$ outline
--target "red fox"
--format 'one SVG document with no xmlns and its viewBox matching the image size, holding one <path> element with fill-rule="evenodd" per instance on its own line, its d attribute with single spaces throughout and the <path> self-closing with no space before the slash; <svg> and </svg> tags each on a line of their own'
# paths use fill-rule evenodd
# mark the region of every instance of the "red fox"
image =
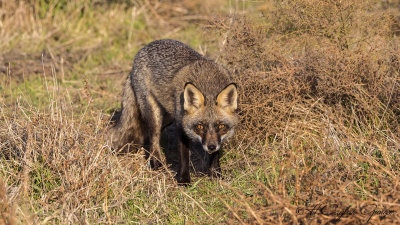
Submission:
<svg viewBox="0 0 400 225">
<path fill-rule="evenodd" d="M 160 167 L 162 162 L 160 151 L 160 137 L 162 129 L 175 121 L 177 134 L 180 167 L 177 176 L 178 183 L 185 184 L 190 183 L 189 160 L 189 148 L 192 143 L 200 143 L 204 149 L 210 156 L 209 170 L 211 175 L 220 176 L 219 153 L 221 143 L 231 137 L 238 122 L 238 118 L 236 113 L 238 97 L 236 84 L 232 82 L 230 74 L 224 67 L 201 55 L 186 45 L 178 41 L 168 39 L 154 41 L 141 49 L 135 57 L 132 70 L 125 84 L 120 115 L 118 120 L 108 131 L 108 135 L 111 141 L 112 148 L 119 149 L 129 143 L 134 143 L 144 146 L 150 159 L 152 168 L 156 169 Z"/>
</svg>

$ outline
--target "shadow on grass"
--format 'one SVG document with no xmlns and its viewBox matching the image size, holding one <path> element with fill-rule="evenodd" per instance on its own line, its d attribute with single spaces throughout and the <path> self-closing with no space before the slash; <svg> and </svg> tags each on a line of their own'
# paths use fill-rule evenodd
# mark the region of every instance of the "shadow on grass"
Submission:
<svg viewBox="0 0 400 225">
<path fill-rule="evenodd" d="M 177 138 L 175 135 L 176 125 L 174 123 L 163 129 L 161 137 L 160 144 L 166 160 L 166 164 L 171 166 L 168 167 L 175 172 L 178 172 L 179 168 L 179 154 L 177 146 Z M 210 158 L 208 154 L 204 151 L 200 143 L 190 146 L 190 167 L 191 171 L 198 175 L 207 174 L 208 167 Z M 121 111 L 113 109 L 110 113 L 111 113 L 111 124 L 115 123 L 121 115 Z M 129 147 L 128 150 L 119 153 L 123 153 L 130 152 Z M 136 146 L 137 148 L 142 146 Z"/>
<path fill-rule="evenodd" d="M 161 146 L 165 156 L 167 164 L 171 165 L 170 167 L 173 171 L 178 172 L 179 168 L 179 154 L 177 146 L 177 138 L 175 135 L 175 131 L 176 127 L 174 123 L 164 129 L 162 133 L 161 142 Z M 195 144 L 190 147 L 190 166 L 191 171 L 198 175 L 205 174 L 207 173 L 208 166 L 209 156 L 202 148 L 201 144 Z"/>
</svg>

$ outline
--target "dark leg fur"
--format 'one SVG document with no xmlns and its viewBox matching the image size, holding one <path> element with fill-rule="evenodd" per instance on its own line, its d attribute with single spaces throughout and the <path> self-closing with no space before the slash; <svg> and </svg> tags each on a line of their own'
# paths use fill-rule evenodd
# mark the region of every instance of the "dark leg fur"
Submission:
<svg viewBox="0 0 400 225">
<path fill-rule="evenodd" d="M 190 183 L 189 158 L 190 160 L 189 150 L 188 146 L 187 139 L 184 135 L 184 133 L 181 126 L 178 126 L 177 129 L 178 148 L 179 152 L 179 159 L 180 165 L 177 180 L 179 184 L 183 184 L 185 185 Z"/>
<path fill-rule="evenodd" d="M 221 173 L 220 162 L 219 164 L 221 152 L 219 151 L 216 152 L 210 155 L 209 162 L 209 168 L 208 175 L 213 177 L 217 177 L 219 178 L 221 177 Z"/>
</svg>

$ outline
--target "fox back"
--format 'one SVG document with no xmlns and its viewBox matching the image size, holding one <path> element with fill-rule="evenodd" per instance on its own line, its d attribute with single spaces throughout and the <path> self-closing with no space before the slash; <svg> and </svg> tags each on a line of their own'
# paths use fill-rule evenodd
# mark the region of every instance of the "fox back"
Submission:
<svg viewBox="0 0 400 225">
<path fill-rule="evenodd" d="M 183 43 L 173 40 L 159 40 L 151 43 L 139 51 L 134 61 L 133 70 L 131 74 L 132 85 L 134 90 L 138 97 L 139 105 L 141 105 L 149 95 L 153 96 L 161 108 L 164 119 L 163 124 L 167 125 L 174 121 L 183 126 L 186 134 L 194 141 L 198 141 L 202 142 L 204 150 L 212 152 L 218 150 L 222 141 L 223 141 L 233 134 L 233 129 L 237 123 L 237 119 L 234 113 L 237 107 L 237 101 L 236 86 L 232 84 L 232 80 L 228 71 L 223 67 L 204 57 Z M 184 95 L 185 89 L 189 95 Z M 221 92 L 227 88 L 227 92 Z M 184 104 L 188 105 L 185 109 Z M 233 85 L 228 88 L 229 84 Z"/>
</svg>

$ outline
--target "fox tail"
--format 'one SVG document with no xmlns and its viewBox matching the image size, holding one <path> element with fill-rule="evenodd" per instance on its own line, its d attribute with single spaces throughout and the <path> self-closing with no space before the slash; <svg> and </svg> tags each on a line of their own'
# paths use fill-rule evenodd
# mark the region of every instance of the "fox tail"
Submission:
<svg viewBox="0 0 400 225">
<path fill-rule="evenodd" d="M 111 120 L 114 120 L 115 122 L 106 132 L 106 137 L 110 144 L 112 149 L 119 151 L 129 151 L 130 148 L 135 147 L 131 145 L 143 145 L 145 137 L 144 132 L 144 124 L 142 120 L 138 106 L 136 97 L 131 85 L 131 80 L 130 76 L 129 76 L 124 87 L 123 92 L 123 96 L 122 101 L 121 110 L 115 114 Z"/>
</svg>

